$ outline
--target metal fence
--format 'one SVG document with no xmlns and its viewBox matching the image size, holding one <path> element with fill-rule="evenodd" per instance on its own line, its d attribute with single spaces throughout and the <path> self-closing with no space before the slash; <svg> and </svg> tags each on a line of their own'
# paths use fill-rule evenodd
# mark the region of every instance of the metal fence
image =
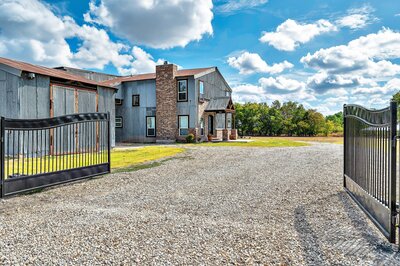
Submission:
<svg viewBox="0 0 400 266">
<path fill-rule="evenodd" d="M 1 136 L 0 156 L 1 170 L 0 176 L 1 180 L 0 198 L 18 193 L 59 184 L 110 172 L 110 118 L 108 113 L 87 113 L 62 116 L 53 118 L 28 120 L 1 118 L 0 132 Z"/>
<path fill-rule="evenodd" d="M 394 243 L 396 239 L 395 235 L 397 211 L 396 208 L 396 135 L 397 113 L 397 104 L 393 101 L 389 107 L 379 110 L 370 110 L 358 105 L 345 105 L 343 113 L 344 115 L 344 186 L 350 195 L 365 212 L 383 233 L 387 237 L 390 242 Z"/>
</svg>

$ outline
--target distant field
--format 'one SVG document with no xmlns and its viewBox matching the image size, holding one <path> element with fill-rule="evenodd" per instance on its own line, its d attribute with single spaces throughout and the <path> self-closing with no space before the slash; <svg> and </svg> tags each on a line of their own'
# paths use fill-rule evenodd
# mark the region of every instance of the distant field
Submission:
<svg viewBox="0 0 400 266">
<path fill-rule="evenodd" d="M 291 147 L 308 146 L 308 144 L 303 142 L 299 142 L 294 140 L 281 138 L 270 138 L 266 137 L 264 138 L 253 138 L 252 137 L 251 142 L 206 142 L 198 144 L 194 144 L 192 145 L 211 146 L 218 147 L 218 146 L 222 147 L 226 146 L 245 147 Z"/>
<path fill-rule="evenodd" d="M 258 140 L 262 141 L 268 139 L 281 139 L 293 141 L 297 141 L 314 142 L 323 142 L 337 144 L 343 144 L 343 137 L 251 137 L 250 139 L 254 140 Z"/>
</svg>

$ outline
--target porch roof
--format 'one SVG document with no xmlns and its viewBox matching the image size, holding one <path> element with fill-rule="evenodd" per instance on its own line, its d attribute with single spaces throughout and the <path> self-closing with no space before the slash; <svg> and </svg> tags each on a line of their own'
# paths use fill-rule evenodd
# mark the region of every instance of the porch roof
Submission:
<svg viewBox="0 0 400 266">
<path fill-rule="evenodd" d="M 223 111 L 226 112 L 233 112 L 235 111 L 233 103 L 231 97 L 220 97 L 218 98 L 212 98 L 209 102 L 205 110 L 207 112 Z"/>
</svg>

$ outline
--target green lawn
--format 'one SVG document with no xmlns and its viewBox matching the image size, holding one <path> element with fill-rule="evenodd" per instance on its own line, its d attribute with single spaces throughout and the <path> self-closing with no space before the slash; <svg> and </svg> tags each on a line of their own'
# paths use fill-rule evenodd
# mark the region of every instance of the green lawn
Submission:
<svg viewBox="0 0 400 266">
<path fill-rule="evenodd" d="M 250 139 L 258 140 L 262 140 L 274 138 L 278 138 L 288 140 L 296 141 L 313 142 L 320 142 L 336 144 L 343 144 L 343 137 L 339 137 L 327 136 L 329 137 L 321 136 L 318 136 L 314 137 L 253 137 Z"/>
<path fill-rule="evenodd" d="M 226 146 L 243 147 L 292 147 L 309 146 L 309 144 L 302 142 L 294 141 L 286 139 L 278 138 L 255 138 L 253 139 L 249 139 L 253 141 L 247 142 L 206 142 L 198 144 L 192 144 L 195 145 L 205 146 L 216 147 L 220 146 L 222 147 Z"/>
<path fill-rule="evenodd" d="M 136 149 L 124 150 L 116 150 L 112 152 L 111 159 L 111 165 L 112 169 L 123 168 L 142 163 L 156 160 L 175 155 L 184 152 L 183 148 L 176 147 L 156 146 L 147 146 Z"/>
<path fill-rule="evenodd" d="M 73 155 L 51 156 L 47 156 L 40 158 L 25 158 L 24 160 L 15 158 L 14 160 L 10 159 L 5 161 L 5 175 L 6 177 L 13 174 L 26 175 L 30 175 L 52 171 L 56 171 L 87 166 L 89 165 L 89 162 L 96 162 L 93 164 L 99 164 L 106 161 L 106 156 L 105 152 L 100 155 L 92 153 L 84 153 L 86 154 Z M 176 154 L 184 152 L 183 148 L 176 147 L 156 146 L 147 146 L 133 149 L 128 149 L 124 150 L 120 149 L 114 149 L 111 153 L 111 166 L 112 170 L 124 171 L 122 169 L 132 169 L 132 167 L 144 163 L 176 155 Z M 102 157 L 105 160 L 101 160 Z"/>
</svg>

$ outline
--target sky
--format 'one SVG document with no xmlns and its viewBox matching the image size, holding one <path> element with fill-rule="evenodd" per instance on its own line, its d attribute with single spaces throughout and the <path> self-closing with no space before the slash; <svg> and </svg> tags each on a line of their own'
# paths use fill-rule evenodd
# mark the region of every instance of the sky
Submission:
<svg viewBox="0 0 400 266">
<path fill-rule="evenodd" d="M 340 111 L 345 103 L 356 103 L 371 108 L 379 108 L 387 106 L 392 95 L 400 89 L 400 3 L 396 0 L 365 1 L 359 0 L 235 0 L 81 0 L 77 1 L 55 0 L 0 0 L 0 56 L 51 67 L 68 66 L 121 75 L 130 75 L 153 72 L 156 66 L 166 60 L 183 68 L 217 66 L 232 88 L 234 102 L 251 102 L 296 101 L 308 108 L 316 109 L 326 115 Z"/>
</svg>

